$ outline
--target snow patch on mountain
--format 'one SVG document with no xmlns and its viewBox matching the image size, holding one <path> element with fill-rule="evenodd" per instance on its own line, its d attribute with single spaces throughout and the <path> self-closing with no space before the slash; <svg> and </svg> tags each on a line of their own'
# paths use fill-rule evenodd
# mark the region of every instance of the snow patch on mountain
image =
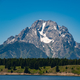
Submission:
<svg viewBox="0 0 80 80">
<path fill-rule="evenodd" d="M 46 23 L 45 21 L 42 26 L 42 30 L 40 32 L 39 30 L 40 36 L 40 41 L 46 43 L 50 43 L 51 41 L 54 42 L 54 40 L 52 39 L 50 39 L 46 36 L 46 32 L 45 34 L 43 33 Z M 43 36 L 43 37 L 42 38 L 42 36 Z"/>
<path fill-rule="evenodd" d="M 54 29 L 57 30 L 56 26 L 54 26 Z"/>
<path fill-rule="evenodd" d="M 8 44 L 15 41 L 15 38 L 10 41 L 8 41 Z"/>
<path fill-rule="evenodd" d="M 15 41 L 15 38 L 11 40 L 11 42 Z"/>
<path fill-rule="evenodd" d="M 60 35 L 61 33 L 61 31 L 57 31 L 59 32 Z"/>
<path fill-rule="evenodd" d="M 41 42 L 48 43 L 52 42 L 50 41 L 54 42 L 55 41 L 50 39 L 45 35 L 42 39 L 41 35 L 40 38 Z"/>
<path fill-rule="evenodd" d="M 70 41 L 67 42 L 70 43 Z"/>
<path fill-rule="evenodd" d="M 43 46 L 44 48 L 44 45 Z"/>
<path fill-rule="evenodd" d="M 65 35 L 63 34 L 60 36 L 65 37 Z"/>
<path fill-rule="evenodd" d="M 41 35 L 45 35 L 43 33 L 46 23 L 47 22 L 44 22 L 42 28 L 42 30 L 40 32 Z"/>
<path fill-rule="evenodd" d="M 73 46 L 76 48 L 77 48 L 77 46 Z"/>
<path fill-rule="evenodd" d="M 56 55 L 55 51 L 54 54 L 53 53 L 52 57 L 53 59 Z"/>
</svg>

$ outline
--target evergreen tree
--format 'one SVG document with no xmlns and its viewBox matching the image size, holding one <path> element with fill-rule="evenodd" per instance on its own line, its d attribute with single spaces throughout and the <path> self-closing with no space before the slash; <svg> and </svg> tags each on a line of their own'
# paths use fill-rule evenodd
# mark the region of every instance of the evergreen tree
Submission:
<svg viewBox="0 0 80 80">
<path fill-rule="evenodd" d="M 7 66 L 9 65 L 5 64 L 5 68 L 9 67 Z"/>
<path fill-rule="evenodd" d="M 56 66 L 56 72 L 57 72 L 61 71 L 59 70 L 59 66 Z"/>
<path fill-rule="evenodd" d="M 23 70 L 24 67 L 22 63 L 21 67 Z"/>
<path fill-rule="evenodd" d="M 28 67 L 25 67 L 24 73 L 30 73 L 28 69 Z"/>
<path fill-rule="evenodd" d="M 46 73 L 49 73 L 47 71 L 46 69 Z"/>
<path fill-rule="evenodd" d="M 16 67 L 15 64 L 13 70 L 16 70 Z"/>
<path fill-rule="evenodd" d="M 66 68 L 67 69 L 68 69 L 67 65 Z"/>
<path fill-rule="evenodd" d="M 10 67 L 12 66 L 8 65 L 8 69 L 12 69 Z"/>
<path fill-rule="evenodd" d="M 51 68 L 55 67 L 55 64 L 52 60 L 51 64 Z"/>
<path fill-rule="evenodd" d="M 43 68 L 45 69 L 45 65 Z"/>
<path fill-rule="evenodd" d="M 11 70 L 11 73 L 13 73 L 13 70 Z"/>
<path fill-rule="evenodd" d="M 35 62 L 34 65 L 34 69 L 39 69 L 39 65 L 38 62 Z"/>
</svg>

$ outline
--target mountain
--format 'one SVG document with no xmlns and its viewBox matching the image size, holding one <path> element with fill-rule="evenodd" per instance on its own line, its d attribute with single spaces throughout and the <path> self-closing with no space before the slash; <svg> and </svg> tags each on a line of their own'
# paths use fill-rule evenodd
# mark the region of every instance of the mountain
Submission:
<svg viewBox="0 0 80 80">
<path fill-rule="evenodd" d="M 15 43 L 17 41 L 26 43 L 30 43 L 34 44 L 34 45 L 45 53 L 46 53 L 47 56 L 51 58 L 73 58 L 71 59 L 78 58 L 76 59 L 80 58 L 80 43 L 76 43 L 78 42 L 74 41 L 73 36 L 69 33 L 68 29 L 64 26 L 60 26 L 55 22 L 50 20 L 46 21 L 42 20 L 38 20 L 34 22 L 31 27 L 27 27 L 20 32 L 21 33 L 15 36 L 16 37 L 12 36 L 10 37 L 2 44 L 5 45 L 12 44 L 12 46 L 14 42 Z"/>
<path fill-rule="evenodd" d="M 34 47 L 36 46 L 30 43 L 27 43 L 15 41 L 17 42 L 3 46 L 0 46 L 1 47 L 3 48 L 0 50 L 0 57 L 3 58 L 47 58 L 47 56 L 43 51 L 38 48 Z"/>
</svg>

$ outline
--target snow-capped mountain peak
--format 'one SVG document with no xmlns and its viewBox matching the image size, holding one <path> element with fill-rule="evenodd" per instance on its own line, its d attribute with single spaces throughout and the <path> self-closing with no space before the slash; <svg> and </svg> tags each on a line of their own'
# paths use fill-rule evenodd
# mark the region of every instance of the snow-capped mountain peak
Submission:
<svg viewBox="0 0 80 80">
<path fill-rule="evenodd" d="M 70 46 L 75 48 L 75 47 L 79 49 L 80 48 L 78 43 L 75 42 L 72 36 L 68 31 L 68 29 L 64 26 L 60 27 L 62 26 L 60 26 L 55 22 L 50 20 L 46 21 L 42 20 L 38 20 L 34 22 L 30 28 L 28 28 L 28 27 L 22 30 L 17 36 L 8 38 L 4 43 L 5 44 L 10 44 L 15 42 L 17 41 L 24 42 L 28 43 L 26 42 L 34 44 L 37 48 L 39 48 L 44 52 L 45 52 L 48 57 L 61 57 L 59 58 L 66 56 L 66 54 L 68 58 L 69 56 L 70 51 L 69 48 L 66 46 Z"/>
</svg>

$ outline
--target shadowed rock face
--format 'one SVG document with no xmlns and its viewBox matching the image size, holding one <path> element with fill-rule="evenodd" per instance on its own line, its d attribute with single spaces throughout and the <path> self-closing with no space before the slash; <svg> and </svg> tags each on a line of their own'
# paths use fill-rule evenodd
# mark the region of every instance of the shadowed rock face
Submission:
<svg viewBox="0 0 80 80">
<path fill-rule="evenodd" d="M 34 44 L 36 47 L 40 49 L 44 52 L 45 52 L 48 57 L 52 57 L 57 58 L 55 57 L 62 58 L 66 58 L 64 57 L 68 58 L 72 58 L 69 56 L 73 54 L 78 57 L 76 58 L 79 58 L 79 55 L 78 55 L 80 52 L 78 52 L 77 54 L 76 49 L 80 49 L 80 44 L 75 42 L 72 36 L 69 32 L 68 29 L 64 26 L 60 27 L 62 26 L 60 26 L 55 22 L 50 20 L 46 21 L 42 20 L 38 20 L 34 22 L 30 28 L 28 28 L 28 27 L 21 31 L 20 34 L 16 35 L 18 36 L 8 38 L 7 41 L 6 41 L 2 44 L 11 44 L 17 41 L 23 42 L 30 43 Z"/>
</svg>

